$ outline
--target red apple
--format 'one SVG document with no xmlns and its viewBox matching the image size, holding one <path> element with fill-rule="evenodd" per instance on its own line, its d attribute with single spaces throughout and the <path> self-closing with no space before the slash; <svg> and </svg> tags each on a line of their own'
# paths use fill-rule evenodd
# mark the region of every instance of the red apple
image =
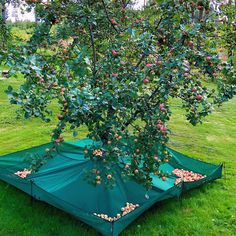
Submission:
<svg viewBox="0 0 236 236">
<path fill-rule="evenodd" d="M 148 77 L 147 79 L 146 77 L 143 81 L 143 82 L 145 85 L 149 83 Z"/>
<path fill-rule="evenodd" d="M 149 63 L 147 64 L 146 65 L 147 68 L 151 68 L 152 66 L 153 65 Z"/>
<path fill-rule="evenodd" d="M 112 53 L 112 54 L 114 57 L 118 55 L 118 54 L 113 48 Z"/>
<path fill-rule="evenodd" d="M 196 99 L 199 101 L 201 101 L 203 97 L 202 98 L 202 94 L 201 96 L 200 94 L 196 96 Z"/>
<path fill-rule="evenodd" d="M 115 25 L 117 25 L 117 23 L 115 19 L 111 19 L 111 23 Z"/>
<path fill-rule="evenodd" d="M 61 141 L 61 139 L 56 139 L 55 142 L 57 144 L 59 144 Z"/>
<path fill-rule="evenodd" d="M 189 41 L 188 44 L 188 46 L 192 47 L 194 43 L 192 42 L 194 41 Z"/>
<path fill-rule="evenodd" d="M 164 181 L 168 180 L 167 179 L 166 176 L 163 176 L 162 179 Z"/>
<path fill-rule="evenodd" d="M 163 103 L 161 103 L 159 107 L 162 112 L 163 112 L 167 109 L 165 109 L 165 104 Z"/>
<path fill-rule="evenodd" d="M 162 133 L 166 133 L 167 129 L 165 126 L 162 126 L 160 129 L 160 130 Z"/>
<path fill-rule="evenodd" d="M 201 11 L 205 8 L 203 6 L 199 6 L 197 7 L 199 11 Z"/>
</svg>

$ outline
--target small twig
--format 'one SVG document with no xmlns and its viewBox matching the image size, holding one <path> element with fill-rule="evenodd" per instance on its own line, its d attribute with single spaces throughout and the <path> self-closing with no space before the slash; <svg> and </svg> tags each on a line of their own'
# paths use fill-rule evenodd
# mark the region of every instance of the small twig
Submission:
<svg viewBox="0 0 236 236">
<path fill-rule="evenodd" d="M 163 18 L 164 17 L 161 17 L 156 26 L 155 29 L 158 29 L 161 22 L 162 22 Z"/>
</svg>

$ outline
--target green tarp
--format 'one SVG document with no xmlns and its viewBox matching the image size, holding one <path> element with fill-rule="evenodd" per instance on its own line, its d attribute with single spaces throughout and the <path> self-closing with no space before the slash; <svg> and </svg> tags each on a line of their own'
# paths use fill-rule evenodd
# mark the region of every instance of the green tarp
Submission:
<svg viewBox="0 0 236 236">
<path fill-rule="evenodd" d="M 89 160 L 84 158 L 84 150 L 85 146 L 91 144 L 91 140 L 87 139 L 76 142 L 64 142 L 60 145 L 52 158 L 35 173 L 31 174 L 25 179 L 18 177 L 14 173 L 29 166 L 26 156 L 32 154 L 44 155 L 46 148 L 52 147 L 52 143 L 47 144 L 0 157 L 0 179 L 20 189 L 38 200 L 43 201 L 67 212 L 91 226 L 104 235 L 109 236 L 113 236 L 117 235 L 141 214 L 154 204 L 165 199 L 175 197 L 179 197 L 183 191 L 196 187 L 204 183 L 221 177 L 222 173 L 222 165 L 215 165 L 196 160 L 169 149 L 170 154 L 173 156 L 170 162 L 161 166 L 162 170 L 171 174 L 174 168 L 178 168 L 192 171 L 207 176 L 199 181 L 182 183 L 174 185 L 176 177 L 172 175 L 165 181 L 153 175 L 153 188 L 147 192 L 145 188 L 133 181 L 123 180 L 120 175 L 120 169 L 117 165 L 115 172 L 117 183 L 114 188 L 108 188 L 102 184 L 95 187 L 88 183 L 84 177 L 87 172 L 94 168 L 93 163 Z M 94 213 L 102 213 L 114 217 L 127 202 L 137 204 L 140 206 L 128 214 L 113 222 L 106 221 L 94 215 Z"/>
</svg>

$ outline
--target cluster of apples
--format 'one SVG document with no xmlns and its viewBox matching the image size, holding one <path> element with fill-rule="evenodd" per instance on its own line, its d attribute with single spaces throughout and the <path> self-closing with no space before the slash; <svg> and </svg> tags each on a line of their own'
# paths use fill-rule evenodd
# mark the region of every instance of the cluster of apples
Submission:
<svg viewBox="0 0 236 236">
<path fill-rule="evenodd" d="M 121 214 L 117 214 L 116 217 L 109 217 L 108 215 L 104 214 L 100 214 L 94 213 L 94 215 L 100 218 L 108 221 L 111 222 L 115 221 L 121 218 Z"/>
<path fill-rule="evenodd" d="M 192 182 L 197 181 L 206 177 L 206 175 L 202 175 L 198 173 L 194 173 L 194 172 L 181 169 L 175 169 L 171 172 L 178 177 L 175 182 L 176 185 L 182 182 Z"/>
<path fill-rule="evenodd" d="M 22 171 L 18 171 L 15 173 L 13 173 L 21 178 L 25 178 L 29 175 L 31 174 L 32 170 L 25 169 Z"/>
<path fill-rule="evenodd" d="M 115 217 L 109 217 L 108 215 L 104 214 L 100 214 L 94 213 L 94 215 L 98 217 L 108 221 L 111 222 L 115 221 L 121 218 L 121 217 L 126 215 L 132 211 L 139 207 L 139 204 L 135 204 L 129 203 L 127 202 L 125 206 L 121 208 L 121 213 L 122 211 L 121 215 L 119 212 Z"/>
<path fill-rule="evenodd" d="M 95 151 L 94 149 L 93 155 L 102 157 L 102 153 L 103 155 L 102 150 L 98 149 L 97 149 Z"/>
</svg>

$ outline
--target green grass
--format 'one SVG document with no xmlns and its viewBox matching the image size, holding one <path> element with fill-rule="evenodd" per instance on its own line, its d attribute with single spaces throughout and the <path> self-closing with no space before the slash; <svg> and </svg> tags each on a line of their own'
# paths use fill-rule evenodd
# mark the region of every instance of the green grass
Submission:
<svg viewBox="0 0 236 236">
<path fill-rule="evenodd" d="M 173 117 L 170 123 L 173 131 L 170 144 L 174 149 L 194 157 L 213 163 L 218 163 L 225 162 L 226 166 L 226 171 L 222 179 L 205 185 L 187 193 L 178 201 L 174 199 L 162 202 L 155 205 L 151 209 L 141 216 L 122 233 L 123 236 L 133 235 L 138 236 L 153 236 L 164 235 L 168 236 L 183 235 L 198 235 L 202 236 L 209 235 L 218 235 L 231 236 L 236 235 L 236 160 L 235 156 L 236 150 L 236 99 L 226 103 L 223 107 L 218 109 L 206 119 L 204 124 L 196 127 L 193 127 L 185 121 L 184 114 L 180 108 L 178 102 L 174 103 Z M 35 202 L 31 203 L 30 197 L 18 190 L 0 181 L 0 236 L 87 236 L 98 235 L 93 229 L 84 224 L 63 212 L 41 202 Z M 50 124 L 46 124 L 38 119 L 16 119 L 16 114 L 17 106 L 10 105 L 4 91 L 10 83 L 16 88 L 22 83 L 22 79 L 8 79 L 0 82 L 0 155 L 9 153 L 45 143 L 50 141 L 50 135 L 51 131 L 55 125 L 56 119 Z M 79 133 L 81 138 L 86 135 L 86 128 L 81 128 Z M 72 135 L 68 133 L 65 137 L 72 140 Z"/>
</svg>

